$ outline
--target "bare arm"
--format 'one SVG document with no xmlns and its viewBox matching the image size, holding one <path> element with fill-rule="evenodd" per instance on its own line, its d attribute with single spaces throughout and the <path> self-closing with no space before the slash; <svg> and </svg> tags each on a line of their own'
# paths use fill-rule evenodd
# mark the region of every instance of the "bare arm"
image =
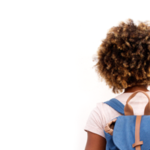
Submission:
<svg viewBox="0 0 150 150">
<path fill-rule="evenodd" d="M 86 145 L 85 150 L 105 150 L 106 148 L 106 139 L 103 137 L 99 135 L 86 130 L 87 132 L 87 141 Z"/>
</svg>

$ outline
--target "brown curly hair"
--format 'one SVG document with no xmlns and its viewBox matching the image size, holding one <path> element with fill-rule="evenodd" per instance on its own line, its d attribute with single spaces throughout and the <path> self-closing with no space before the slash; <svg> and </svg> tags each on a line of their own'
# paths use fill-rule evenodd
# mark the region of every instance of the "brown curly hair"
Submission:
<svg viewBox="0 0 150 150">
<path fill-rule="evenodd" d="M 134 86 L 135 85 L 150 85 L 150 25 L 149 27 L 148 21 L 143 22 L 139 21 L 140 23 L 136 26 L 132 19 L 127 19 L 126 23 L 122 21 L 118 24 L 120 25 L 110 28 L 105 39 L 103 39 L 101 44 L 98 48 L 96 56 L 93 61 L 97 61 L 96 65 L 94 65 L 99 76 L 103 78 L 110 89 L 111 87 L 113 93 L 117 93 L 122 92 L 125 88 Z"/>
</svg>

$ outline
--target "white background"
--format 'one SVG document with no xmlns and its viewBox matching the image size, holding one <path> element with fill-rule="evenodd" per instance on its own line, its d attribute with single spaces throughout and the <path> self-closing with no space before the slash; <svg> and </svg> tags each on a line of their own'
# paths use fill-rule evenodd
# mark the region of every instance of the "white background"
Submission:
<svg viewBox="0 0 150 150">
<path fill-rule="evenodd" d="M 52 1 L 44 0 L 1 0 L 0 3 L 0 149 L 5 150 L 84 150 L 87 138 L 87 134 L 84 130 L 84 126 L 91 111 L 98 102 L 105 101 L 117 95 L 112 93 L 112 89 L 109 89 L 104 82 L 100 82 L 94 69 L 92 68 L 94 64 L 92 60 L 102 39 L 104 39 L 109 28 L 117 25 L 121 21 L 125 21 L 130 18 L 137 22 L 138 20 L 145 21 L 149 19 L 149 0 L 142 1 L 96 0 L 73 0 Z"/>
</svg>

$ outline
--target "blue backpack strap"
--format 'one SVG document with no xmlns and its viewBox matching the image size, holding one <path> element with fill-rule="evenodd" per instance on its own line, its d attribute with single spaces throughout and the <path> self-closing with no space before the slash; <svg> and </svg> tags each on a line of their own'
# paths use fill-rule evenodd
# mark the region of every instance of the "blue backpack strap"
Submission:
<svg viewBox="0 0 150 150">
<path fill-rule="evenodd" d="M 118 112 L 124 115 L 124 106 L 120 101 L 115 98 L 113 98 L 108 101 L 102 103 L 106 103 L 107 104 Z"/>
</svg>

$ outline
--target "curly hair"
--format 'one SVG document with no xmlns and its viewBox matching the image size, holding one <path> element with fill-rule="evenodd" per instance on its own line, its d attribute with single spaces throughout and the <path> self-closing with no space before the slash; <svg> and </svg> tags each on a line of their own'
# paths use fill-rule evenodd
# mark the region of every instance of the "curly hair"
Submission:
<svg viewBox="0 0 150 150">
<path fill-rule="evenodd" d="M 141 22 L 137 25 L 136 26 L 132 19 L 127 19 L 126 23 L 122 21 L 120 22 L 118 26 L 114 26 L 108 30 L 107 34 L 105 39 L 103 39 L 101 44 L 98 48 L 96 56 L 93 61 L 97 60 L 97 64 L 93 66 L 96 68 L 96 72 L 98 73 L 98 76 L 105 80 L 107 86 L 108 84 L 109 88 L 112 88 L 112 93 L 117 93 L 122 92 L 125 88 L 134 86 L 135 85 L 150 85 L 150 27 L 148 23 L 148 21 L 142 22 Z"/>
</svg>

